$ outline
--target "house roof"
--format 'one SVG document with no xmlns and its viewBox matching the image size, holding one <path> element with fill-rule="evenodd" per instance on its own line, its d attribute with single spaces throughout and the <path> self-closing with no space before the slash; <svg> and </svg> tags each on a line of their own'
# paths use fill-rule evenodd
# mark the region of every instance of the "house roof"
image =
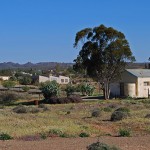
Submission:
<svg viewBox="0 0 150 150">
<path fill-rule="evenodd" d="M 150 69 L 126 69 L 128 72 L 137 77 L 150 77 Z"/>
</svg>

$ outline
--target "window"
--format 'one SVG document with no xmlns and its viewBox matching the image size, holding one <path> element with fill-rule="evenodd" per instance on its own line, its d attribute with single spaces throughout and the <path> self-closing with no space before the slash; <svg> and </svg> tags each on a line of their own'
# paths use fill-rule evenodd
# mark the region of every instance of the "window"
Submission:
<svg viewBox="0 0 150 150">
<path fill-rule="evenodd" d="M 150 86 L 150 81 L 146 81 L 145 83 L 144 81 L 144 86 Z"/>
<path fill-rule="evenodd" d="M 66 84 L 68 81 L 68 79 L 65 79 Z"/>
<path fill-rule="evenodd" d="M 61 79 L 61 83 L 64 83 L 64 79 Z"/>
</svg>

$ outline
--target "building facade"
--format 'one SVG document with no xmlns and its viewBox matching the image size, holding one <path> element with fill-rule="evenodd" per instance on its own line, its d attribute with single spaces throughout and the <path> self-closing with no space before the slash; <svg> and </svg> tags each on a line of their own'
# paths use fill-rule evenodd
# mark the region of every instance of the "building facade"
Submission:
<svg viewBox="0 0 150 150">
<path fill-rule="evenodd" d="M 62 84 L 68 84 L 70 82 L 70 78 L 65 76 L 57 76 L 59 77 L 52 76 L 50 75 L 49 77 L 41 76 L 39 76 L 39 83 L 49 81 L 54 81 L 54 79 L 57 83 Z"/>
<path fill-rule="evenodd" d="M 127 96 L 131 97 L 142 98 L 149 97 L 150 85 L 150 69 L 126 69 L 125 72 L 122 73 L 122 75 L 121 79 L 116 82 L 110 84 L 110 91 L 112 96 Z"/>
</svg>

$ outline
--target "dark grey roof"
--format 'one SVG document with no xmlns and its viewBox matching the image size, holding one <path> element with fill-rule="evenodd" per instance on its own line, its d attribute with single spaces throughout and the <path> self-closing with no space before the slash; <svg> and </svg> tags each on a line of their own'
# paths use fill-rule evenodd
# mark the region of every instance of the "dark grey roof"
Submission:
<svg viewBox="0 0 150 150">
<path fill-rule="evenodd" d="M 150 69 L 126 69 L 128 72 L 137 77 L 150 77 Z"/>
</svg>

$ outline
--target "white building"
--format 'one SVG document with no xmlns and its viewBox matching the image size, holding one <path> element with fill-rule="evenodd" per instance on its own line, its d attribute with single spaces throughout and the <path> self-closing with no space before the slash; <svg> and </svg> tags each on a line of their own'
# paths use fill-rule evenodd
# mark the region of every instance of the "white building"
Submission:
<svg viewBox="0 0 150 150">
<path fill-rule="evenodd" d="M 54 79 L 57 83 L 62 84 L 68 84 L 70 82 L 70 78 L 65 76 L 57 76 L 59 77 L 52 76 L 50 75 L 49 77 L 41 76 L 39 76 L 39 83 L 49 81 L 53 81 Z"/>
<path fill-rule="evenodd" d="M 121 79 L 114 83 L 111 83 L 110 86 L 110 91 L 113 96 L 125 96 L 141 98 L 144 97 L 148 97 L 150 90 L 150 69 L 126 69 L 124 73 L 122 75 Z"/>
<path fill-rule="evenodd" d="M 10 77 L 8 76 L 0 76 L 0 79 L 3 80 L 9 80 Z"/>
</svg>

